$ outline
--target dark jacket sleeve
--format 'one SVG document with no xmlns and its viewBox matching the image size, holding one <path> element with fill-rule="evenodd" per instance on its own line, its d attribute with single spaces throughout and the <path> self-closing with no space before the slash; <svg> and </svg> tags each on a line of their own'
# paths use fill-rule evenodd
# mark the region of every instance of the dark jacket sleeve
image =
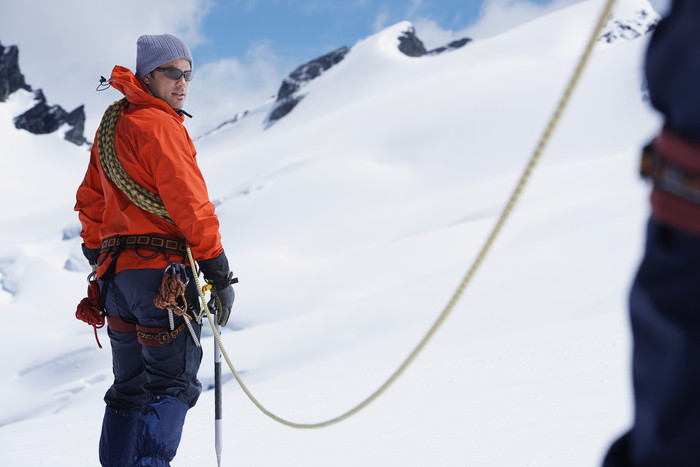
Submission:
<svg viewBox="0 0 700 467">
<path fill-rule="evenodd" d="M 674 0 L 671 10 L 666 17 L 659 22 L 654 32 L 647 51 L 645 69 L 651 102 L 664 116 L 666 127 L 679 135 L 700 145 L 700 111 L 697 106 L 700 101 L 700 34 L 697 30 L 700 26 L 700 0 Z"/>
</svg>

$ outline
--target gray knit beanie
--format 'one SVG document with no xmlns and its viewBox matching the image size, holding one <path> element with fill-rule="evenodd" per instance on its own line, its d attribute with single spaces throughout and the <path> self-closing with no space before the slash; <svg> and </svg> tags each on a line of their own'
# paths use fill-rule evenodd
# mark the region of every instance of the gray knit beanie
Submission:
<svg viewBox="0 0 700 467">
<path fill-rule="evenodd" d="M 169 34 L 161 35 L 143 35 L 138 38 L 137 46 L 136 73 L 140 78 L 151 72 L 156 68 L 164 64 L 177 59 L 187 59 L 193 68 L 193 59 L 190 51 L 187 45 L 181 39 Z"/>
</svg>

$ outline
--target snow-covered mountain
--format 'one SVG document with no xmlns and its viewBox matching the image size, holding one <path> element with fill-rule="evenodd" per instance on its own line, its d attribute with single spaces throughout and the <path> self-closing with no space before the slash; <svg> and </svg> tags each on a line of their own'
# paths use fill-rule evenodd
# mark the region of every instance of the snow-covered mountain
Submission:
<svg viewBox="0 0 700 467">
<path fill-rule="evenodd" d="M 198 158 L 220 217 L 225 248 L 240 280 L 231 324 L 222 335 L 229 354 L 259 401 L 286 418 L 309 423 L 334 416 L 366 397 L 400 364 L 439 314 L 481 246 L 541 134 L 603 6 L 602 0 L 587 0 L 491 38 L 471 41 L 446 53 L 409 57 L 398 48 L 411 24 L 399 23 L 352 45 L 341 58 L 292 92 L 304 97 L 284 117 L 269 125 L 276 98 L 197 140 Z M 647 189 L 636 175 L 639 148 L 653 136 L 661 122 L 643 99 L 642 55 L 657 16 L 645 0 L 620 1 L 562 120 L 513 215 L 458 306 L 422 355 L 384 396 L 350 420 L 325 430 L 297 431 L 275 424 L 257 411 L 230 377 L 225 385 L 223 466 L 361 465 L 590 466 L 598 464 L 609 441 L 631 421 L 626 292 L 642 248 Z M 0 104 L 0 133 L 4 149 L 0 161 L 0 309 L 4 318 L 0 380 L 0 465 L 55 466 L 95 465 L 104 394 L 111 381 L 110 350 L 96 348 L 92 329 L 71 316 L 85 292 L 88 268 L 80 253 L 79 224 L 71 206 L 88 161 L 86 149 L 63 142 L 60 134 L 35 135 L 14 129 L 14 120 L 35 96 L 21 88 Z M 188 418 L 175 466 L 213 465 L 213 391 L 205 391 Z M 213 339 L 205 324 L 205 355 L 200 376 L 206 388 L 212 383 Z M 106 348 L 109 340 L 103 328 L 98 335 Z"/>
</svg>

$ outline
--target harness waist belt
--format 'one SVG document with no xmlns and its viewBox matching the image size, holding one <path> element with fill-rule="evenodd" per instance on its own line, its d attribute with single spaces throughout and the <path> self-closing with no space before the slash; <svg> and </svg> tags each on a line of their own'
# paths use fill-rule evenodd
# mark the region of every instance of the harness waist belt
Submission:
<svg viewBox="0 0 700 467">
<path fill-rule="evenodd" d="M 107 238 L 102 241 L 99 250 L 100 254 L 117 248 L 126 249 L 138 249 L 142 248 L 159 251 L 163 250 L 182 254 L 186 252 L 186 243 L 172 238 L 154 235 L 120 235 Z"/>
</svg>

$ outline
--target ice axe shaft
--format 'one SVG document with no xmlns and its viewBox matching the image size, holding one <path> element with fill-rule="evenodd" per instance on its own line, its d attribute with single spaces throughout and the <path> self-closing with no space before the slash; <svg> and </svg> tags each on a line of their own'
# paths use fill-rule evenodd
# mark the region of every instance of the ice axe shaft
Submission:
<svg viewBox="0 0 700 467">
<path fill-rule="evenodd" d="M 222 395 L 221 362 L 221 352 L 216 339 L 214 339 L 214 379 L 215 401 L 215 450 L 217 458 L 217 466 L 221 467 L 221 460 L 223 444 L 222 427 L 222 408 L 223 404 Z M 214 320 L 216 333 L 221 337 L 221 327 L 218 323 L 218 319 Z M 204 293 L 213 288 L 209 283 L 202 288 L 202 292 Z M 216 312 L 214 314 L 216 319 Z"/>
<path fill-rule="evenodd" d="M 221 353 L 216 340 L 214 340 L 214 347 L 215 393 L 215 449 L 217 457 L 217 462 L 219 467 L 221 466 L 221 459 L 223 443 L 222 436 L 222 395 L 221 364 Z M 218 334 L 221 335 L 221 328 L 217 323 L 215 326 Z"/>
</svg>

